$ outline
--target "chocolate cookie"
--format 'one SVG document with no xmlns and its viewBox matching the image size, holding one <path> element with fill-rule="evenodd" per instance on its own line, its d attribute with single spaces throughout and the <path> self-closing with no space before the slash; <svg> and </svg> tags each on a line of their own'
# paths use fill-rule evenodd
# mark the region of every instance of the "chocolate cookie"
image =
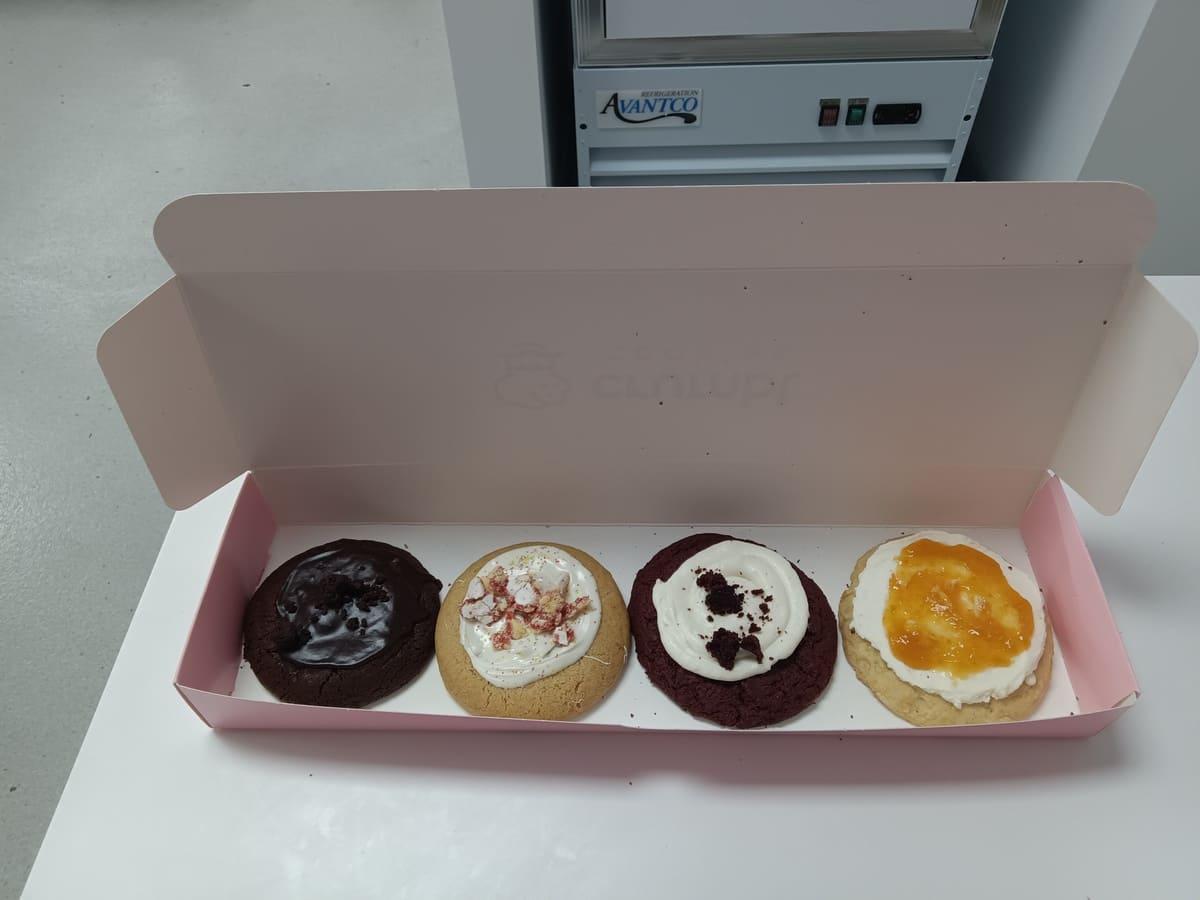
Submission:
<svg viewBox="0 0 1200 900">
<path fill-rule="evenodd" d="M 829 683 L 837 657 L 837 622 L 824 594 L 814 582 L 793 565 L 807 597 L 809 611 L 807 629 L 796 650 L 764 672 L 738 681 L 717 681 L 685 669 L 670 656 L 663 643 L 652 593 L 656 581 L 666 581 L 690 558 L 713 545 L 736 538 L 719 534 L 696 534 L 680 540 L 659 551 L 637 574 L 632 588 L 629 612 L 638 659 L 655 685 L 687 712 L 726 727 L 744 729 L 774 724 L 793 717 L 816 701 Z M 714 634 L 710 651 L 719 661 L 724 659 L 722 639 L 731 635 L 720 631 Z M 720 593 L 709 594 L 714 606 L 724 600 Z M 754 654 L 758 645 L 741 649 Z"/>
<path fill-rule="evenodd" d="M 441 584 L 409 553 L 380 541 L 342 539 L 307 550 L 284 563 L 266 578 L 249 602 L 243 620 L 244 656 L 263 685 L 284 702 L 326 706 L 361 707 L 385 697 L 411 681 L 432 658 Z"/>
</svg>

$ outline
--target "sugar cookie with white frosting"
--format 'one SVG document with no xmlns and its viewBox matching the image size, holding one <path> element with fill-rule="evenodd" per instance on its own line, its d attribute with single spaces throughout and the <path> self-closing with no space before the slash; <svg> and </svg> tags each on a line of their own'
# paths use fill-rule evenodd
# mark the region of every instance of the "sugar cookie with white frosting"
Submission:
<svg viewBox="0 0 1200 900">
<path fill-rule="evenodd" d="M 526 543 L 495 550 L 470 565 L 450 586 L 437 622 L 435 639 L 438 664 L 446 689 L 463 708 L 476 715 L 555 720 L 574 718 L 596 705 L 616 684 L 627 660 L 630 637 L 627 611 L 620 592 L 608 571 L 589 555 L 573 547 L 548 543 Z"/>
</svg>

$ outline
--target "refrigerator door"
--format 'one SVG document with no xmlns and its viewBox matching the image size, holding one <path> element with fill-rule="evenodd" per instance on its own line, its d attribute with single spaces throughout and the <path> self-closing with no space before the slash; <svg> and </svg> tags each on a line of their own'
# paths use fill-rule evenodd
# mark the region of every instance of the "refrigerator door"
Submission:
<svg viewBox="0 0 1200 900">
<path fill-rule="evenodd" d="M 801 3 L 778 0 L 746 0 L 733 4 L 718 0 L 573 0 L 576 61 L 579 66 L 654 65 L 823 60 L 867 60 L 924 58 L 987 57 L 991 51 L 1006 0 L 905 0 L 896 3 L 871 0 L 809 0 Z"/>
</svg>

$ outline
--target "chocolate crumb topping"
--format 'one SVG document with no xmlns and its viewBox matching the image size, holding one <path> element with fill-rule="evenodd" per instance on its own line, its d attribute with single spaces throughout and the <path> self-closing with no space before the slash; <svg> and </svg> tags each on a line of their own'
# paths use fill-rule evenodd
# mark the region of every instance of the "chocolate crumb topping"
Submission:
<svg viewBox="0 0 1200 900">
<path fill-rule="evenodd" d="M 762 630 L 757 623 L 751 622 L 749 626 L 748 630 L 750 634 L 755 634 Z"/>
<path fill-rule="evenodd" d="M 740 612 L 743 606 L 743 597 L 733 586 L 729 585 L 721 572 L 711 571 L 700 573 L 695 584 L 706 592 L 705 604 L 711 612 L 718 615 L 730 615 Z"/>
<path fill-rule="evenodd" d="M 763 660 L 763 652 L 758 638 L 752 634 L 741 637 L 740 645 L 740 649 L 744 650 L 754 656 L 757 662 L 761 663 Z"/>
<path fill-rule="evenodd" d="M 721 628 L 716 630 L 711 639 L 706 643 L 705 647 L 723 669 L 732 670 L 741 642 L 737 634 L 730 630 Z"/>
</svg>

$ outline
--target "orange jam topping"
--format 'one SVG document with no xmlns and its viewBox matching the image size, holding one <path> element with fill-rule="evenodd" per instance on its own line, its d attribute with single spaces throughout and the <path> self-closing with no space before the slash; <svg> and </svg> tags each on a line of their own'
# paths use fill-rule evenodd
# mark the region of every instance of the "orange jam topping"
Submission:
<svg viewBox="0 0 1200 900">
<path fill-rule="evenodd" d="M 951 545 L 923 538 L 905 546 L 898 556 L 883 614 L 883 626 L 895 658 L 915 670 L 938 669 L 960 679 L 990 668 L 1006 666 L 1030 645 L 1035 627 L 1031 604 L 1010 585 L 1000 565 L 990 556 L 965 544 Z"/>
</svg>

